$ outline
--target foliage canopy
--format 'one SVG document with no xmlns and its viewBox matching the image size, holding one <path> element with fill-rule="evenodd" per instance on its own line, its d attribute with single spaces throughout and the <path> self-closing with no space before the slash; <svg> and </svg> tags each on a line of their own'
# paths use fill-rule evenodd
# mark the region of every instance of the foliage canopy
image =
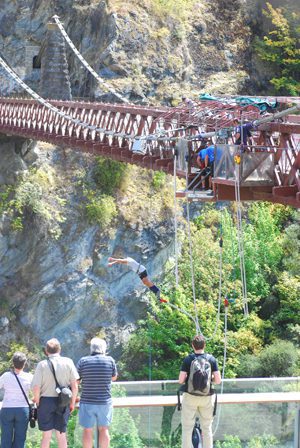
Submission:
<svg viewBox="0 0 300 448">
<path fill-rule="evenodd" d="M 296 96 L 300 94 L 300 14 L 296 12 L 289 13 L 285 8 L 275 8 L 269 3 L 267 3 L 267 9 L 263 11 L 264 15 L 270 20 L 272 25 L 271 29 L 265 37 L 261 40 L 256 38 L 255 47 L 261 59 L 267 62 L 273 66 L 277 75 L 270 80 L 276 91 L 286 94 Z"/>
</svg>

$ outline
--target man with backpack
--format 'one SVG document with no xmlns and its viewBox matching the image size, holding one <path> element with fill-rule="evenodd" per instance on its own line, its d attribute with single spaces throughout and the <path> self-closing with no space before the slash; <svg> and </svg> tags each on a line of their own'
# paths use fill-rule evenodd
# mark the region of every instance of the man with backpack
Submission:
<svg viewBox="0 0 300 448">
<path fill-rule="evenodd" d="M 182 426 L 182 448 L 190 448 L 192 443 L 192 435 L 197 413 L 199 414 L 203 440 L 203 448 L 213 448 L 213 442 L 212 426 L 215 400 L 214 391 L 211 384 L 221 384 L 221 377 L 216 359 L 211 354 L 205 353 L 205 339 L 202 335 L 198 335 L 193 338 L 192 344 L 193 352 L 184 359 L 182 363 L 178 380 L 180 384 L 185 384 L 185 390 L 182 401 L 182 414 L 181 418 Z"/>
</svg>

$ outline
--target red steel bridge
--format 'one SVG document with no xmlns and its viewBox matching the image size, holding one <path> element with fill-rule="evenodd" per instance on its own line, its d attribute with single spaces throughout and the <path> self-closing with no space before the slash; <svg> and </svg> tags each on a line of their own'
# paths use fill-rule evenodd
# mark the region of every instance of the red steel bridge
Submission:
<svg viewBox="0 0 300 448">
<path fill-rule="evenodd" d="M 181 106 L 174 108 L 154 107 L 131 105 L 66 101 L 51 101 L 52 109 L 44 104 L 32 99 L 0 98 L 0 133 L 43 141 L 138 165 L 152 170 L 162 170 L 170 174 L 174 174 L 174 154 L 177 154 L 176 174 L 181 177 L 187 176 L 189 183 L 197 174 L 195 157 L 199 144 L 199 136 L 220 136 L 218 146 L 223 155 L 216 163 L 213 185 L 214 196 L 209 200 L 235 200 L 235 188 L 236 182 L 234 170 L 236 152 L 240 155 L 239 183 L 241 200 L 265 200 L 300 207 L 300 116 L 286 114 L 283 118 L 260 124 L 256 127 L 247 146 L 242 148 L 233 145 L 232 134 L 234 117 L 245 121 L 263 121 L 256 106 L 242 107 L 230 102 L 195 102 L 192 108 Z M 193 188 L 192 193 L 184 192 L 178 195 L 204 200 L 209 198 L 197 194 L 197 189 Z M 184 148 L 185 153 L 181 158 L 176 148 Z"/>
</svg>

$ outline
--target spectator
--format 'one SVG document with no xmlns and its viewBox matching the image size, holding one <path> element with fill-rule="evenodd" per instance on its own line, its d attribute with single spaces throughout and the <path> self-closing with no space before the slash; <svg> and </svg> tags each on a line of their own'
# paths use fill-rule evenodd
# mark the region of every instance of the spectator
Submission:
<svg viewBox="0 0 300 448">
<path fill-rule="evenodd" d="M 0 389 L 4 389 L 4 395 L 1 412 L 1 447 L 6 448 L 24 448 L 29 418 L 29 407 L 18 382 L 18 379 L 27 397 L 29 392 L 32 379 L 32 374 L 24 372 L 23 370 L 27 360 L 25 354 L 21 352 L 15 352 L 12 359 L 13 366 L 13 370 L 9 372 L 5 372 L 0 378 Z"/>
<path fill-rule="evenodd" d="M 182 448 L 187 448 L 191 446 L 192 434 L 197 413 L 199 414 L 203 438 L 203 448 L 213 448 L 213 439 L 212 428 L 214 405 L 215 399 L 212 388 L 209 387 L 206 395 L 199 396 L 193 395 L 187 392 L 187 389 L 191 366 L 194 359 L 198 357 L 208 361 L 211 367 L 211 378 L 209 378 L 210 383 L 220 384 L 221 378 L 216 359 L 211 355 L 205 352 L 205 340 L 203 336 L 195 336 L 192 342 L 193 353 L 187 356 L 183 361 L 180 371 L 178 380 L 180 384 L 185 384 L 185 391 L 183 395 L 181 420 L 182 422 Z"/>
<path fill-rule="evenodd" d="M 109 427 L 112 420 L 112 413 L 111 382 L 117 380 L 117 370 L 115 362 L 113 358 L 106 355 L 106 343 L 103 339 L 93 338 L 90 344 L 90 350 L 91 354 L 80 359 L 77 365 L 82 387 L 79 412 L 79 419 L 80 425 L 84 427 L 83 434 L 83 448 L 92 448 L 93 444 L 93 428 L 97 424 L 99 440 L 99 446 L 102 448 L 108 448 L 110 444 Z"/>
<path fill-rule="evenodd" d="M 115 264 L 123 264 L 128 265 L 130 269 L 137 273 L 144 285 L 148 287 L 157 297 L 159 300 L 160 298 L 160 290 L 148 277 L 146 267 L 134 260 L 133 258 L 129 257 L 120 259 L 111 257 L 109 257 L 108 262 L 108 266 L 110 267 Z"/>
<path fill-rule="evenodd" d="M 43 432 L 41 444 L 41 448 L 49 448 L 53 430 L 55 431 L 58 444 L 58 448 L 67 448 L 66 430 L 70 412 L 74 411 L 78 387 L 77 380 L 80 378 L 73 362 L 70 358 L 60 356 L 61 348 L 59 341 L 54 338 L 47 341 L 45 349 L 45 353 L 48 359 L 39 362 L 35 371 L 32 382 L 32 387 L 35 401 L 38 407 L 38 423 L 39 429 Z M 70 406 L 63 409 L 58 408 L 58 394 L 56 390 L 56 384 L 50 363 L 52 363 L 57 378 L 58 384 L 62 387 L 70 387 L 72 391 L 72 398 Z"/>
</svg>

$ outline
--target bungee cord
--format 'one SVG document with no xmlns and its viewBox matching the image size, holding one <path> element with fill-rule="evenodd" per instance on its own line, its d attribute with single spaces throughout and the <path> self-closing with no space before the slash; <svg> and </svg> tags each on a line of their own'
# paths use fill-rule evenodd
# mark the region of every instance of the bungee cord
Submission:
<svg viewBox="0 0 300 448">
<path fill-rule="evenodd" d="M 175 243 L 175 279 L 176 289 L 178 289 L 179 280 L 178 271 L 178 235 L 177 214 L 177 197 L 176 199 L 177 183 L 176 169 L 177 159 L 177 149 L 175 149 L 174 158 L 173 184 L 174 192 L 174 223 Z"/>
<path fill-rule="evenodd" d="M 241 153 L 235 155 L 235 197 L 237 208 L 236 212 L 237 222 L 237 235 L 239 252 L 240 266 L 241 279 L 242 293 L 242 298 L 244 314 L 247 317 L 249 314 L 248 307 L 247 290 L 246 275 L 244 253 L 244 242 L 242 222 L 242 214 L 240 192 L 240 173 Z"/>
<path fill-rule="evenodd" d="M 196 299 L 195 281 L 194 276 L 193 256 L 192 249 L 191 229 L 190 222 L 190 217 L 189 202 L 188 199 L 186 203 L 187 205 L 187 221 L 188 239 L 189 251 L 190 267 L 191 277 L 192 287 L 193 303 L 195 316 L 196 332 L 197 334 L 201 334 L 202 336 L 202 332 L 199 324 L 197 308 Z M 188 179 L 187 168 L 186 171 L 186 181 L 188 184 Z"/>
<path fill-rule="evenodd" d="M 219 253 L 219 279 L 218 300 L 218 304 L 216 320 L 215 327 L 211 336 L 209 337 L 205 337 L 206 341 L 210 340 L 214 338 L 217 332 L 219 325 L 221 311 L 222 293 L 222 284 L 223 278 L 222 280 L 223 259 L 223 244 L 222 227 L 222 223 L 221 226 L 221 233 L 219 243 L 220 250 Z"/>
<path fill-rule="evenodd" d="M 224 326 L 224 346 L 223 359 L 222 372 L 221 379 L 222 377 L 220 395 L 222 395 L 224 390 L 224 384 L 225 372 L 227 356 L 227 332 L 228 312 L 228 305 L 225 304 Z M 216 426 L 213 432 L 213 437 L 216 433 L 219 425 L 221 412 L 221 408 L 219 405 L 217 412 Z"/>
</svg>

